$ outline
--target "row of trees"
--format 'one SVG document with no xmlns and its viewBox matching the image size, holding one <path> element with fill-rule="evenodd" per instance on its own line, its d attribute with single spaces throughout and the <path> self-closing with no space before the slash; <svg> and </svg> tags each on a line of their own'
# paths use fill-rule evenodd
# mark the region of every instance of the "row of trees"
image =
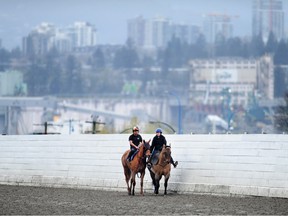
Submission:
<svg viewBox="0 0 288 216">
<path fill-rule="evenodd" d="M 161 66 L 164 70 L 168 68 L 179 68 L 187 65 L 189 60 L 199 58 L 201 59 L 206 58 L 231 57 L 253 58 L 257 58 L 267 53 L 275 54 L 275 62 L 282 61 L 281 58 L 286 58 L 284 57 L 288 52 L 287 40 L 278 41 L 272 32 L 271 32 L 266 43 L 262 40 L 262 36 L 260 35 L 254 37 L 250 40 L 237 37 L 226 39 L 221 35 L 218 36 L 214 44 L 208 44 L 203 34 L 199 36 L 195 43 L 189 44 L 184 41 L 182 41 L 178 38 L 174 37 L 168 43 L 165 48 L 159 48 L 155 57 L 140 55 L 136 48 L 134 47 L 132 41 L 128 40 L 125 46 L 121 47 L 115 54 L 113 65 L 114 69 L 125 68 L 142 67 L 157 66 Z M 106 60 L 102 61 L 103 55 L 97 51 L 95 58 L 100 60 L 102 67 Z"/>
<path fill-rule="evenodd" d="M 275 91 L 277 96 L 283 96 L 287 84 L 285 80 L 286 73 L 280 65 L 288 65 L 288 42 L 284 40 L 277 41 L 273 33 L 271 33 L 267 42 L 268 43 L 264 43 L 261 35 L 254 37 L 250 40 L 244 39 L 237 37 L 226 39 L 219 34 L 214 45 L 207 44 L 204 36 L 201 34 L 195 43 L 187 44 L 174 36 L 165 48 L 159 48 L 154 55 L 148 55 L 135 47 L 129 38 L 124 46 L 116 46 L 112 49 L 97 47 L 93 52 L 82 54 L 82 55 L 71 53 L 67 55 L 59 54 L 55 48 L 51 50 L 43 56 L 35 56 L 32 58 L 23 55 L 19 49 L 15 49 L 8 51 L 4 49 L 0 49 L 0 71 L 11 68 L 11 62 L 25 62 L 20 70 L 24 72 L 25 80 L 28 85 L 29 95 L 36 96 L 51 94 L 55 95 L 60 94 L 78 94 L 91 94 L 104 92 L 107 93 L 119 93 L 126 79 L 138 79 L 145 83 L 152 79 L 162 80 L 168 83 L 183 83 L 183 89 L 187 87 L 188 83 L 189 75 L 178 76 L 169 72 L 168 68 L 179 68 L 187 66 L 189 60 L 197 58 L 230 57 L 257 58 L 266 53 L 271 53 L 274 57 L 274 64 L 280 66 L 275 69 L 275 77 L 276 87 Z M 161 74 L 153 74 L 149 71 L 152 66 L 161 68 Z M 135 68 L 142 68 L 142 72 L 133 73 Z M 88 65 L 91 69 L 85 69 L 84 65 Z"/>
</svg>

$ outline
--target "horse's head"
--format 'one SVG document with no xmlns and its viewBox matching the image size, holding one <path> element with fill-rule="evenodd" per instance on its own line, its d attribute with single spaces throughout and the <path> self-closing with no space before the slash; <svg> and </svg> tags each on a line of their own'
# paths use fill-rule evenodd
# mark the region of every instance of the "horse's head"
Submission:
<svg viewBox="0 0 288 216">
<path fill-rule="evenodd" d="M 145 156 L 148 157 L 149 157 L 151 153 L 150 150 L 150 143 L 151 139 L 150 139 L 146 142 L 144 139 L 143 141 Z"/>
<path fill-rule="evenodd" d="M 166 161 L 168 164 L 170 162 L 171 156 L 171 146 L 169 146 L 165 145 L 164 147 L 163 145 L 162 152 L 162 153 L 164 161 Z"/>
</svg>

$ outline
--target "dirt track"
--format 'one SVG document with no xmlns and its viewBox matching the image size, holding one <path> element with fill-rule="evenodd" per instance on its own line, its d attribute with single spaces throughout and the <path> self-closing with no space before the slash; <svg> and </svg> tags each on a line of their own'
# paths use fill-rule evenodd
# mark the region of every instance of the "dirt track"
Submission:
<svg viewBox="0 0 288 216">
<path fill-rule="evenodd" d="M 189 195 L 170 193 L 164 197 L 160 188 L 161 195 L 156 196 L 151 193 L 146 193 L 145 196 L 140 196 L 138 190 L 135 196 L 128 196 L 126 192 L 117 192 L 79 189 L 68 189 L 52 188 L 34 187 L 12 186 L 0 185 L 0 215 L 25 215 L 29 214 L 38 215 L 100 215 L 148 215 L 152 214 L 161 215 L 167 215 L 216 214 L 221 215 L 225 214 L 232 215 L 244 215 L 248 214 L 257 215 L 288 215 L 288 199 L 257 197 L 227 197 L 204 195 Z"/>
</svg>

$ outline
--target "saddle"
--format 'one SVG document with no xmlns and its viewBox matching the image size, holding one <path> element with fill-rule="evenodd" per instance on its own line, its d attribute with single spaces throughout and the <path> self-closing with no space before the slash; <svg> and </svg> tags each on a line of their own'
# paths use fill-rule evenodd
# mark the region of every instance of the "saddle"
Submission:
<svg viewBox="0 0 288 216">
<path fill-rule="evenodd" d="M 151 159 L 151 163 L 152 165 L 156 165 L 158 163 L 159 159 L 160 151 L 156 151 L 153 155 Z"/>
<path fill-rule="evenodd" d="M 139 150 L 136 151 L 130 156 L 129 161 L 132 161 L 137 153 L 138 153 Z"/>
</svg>

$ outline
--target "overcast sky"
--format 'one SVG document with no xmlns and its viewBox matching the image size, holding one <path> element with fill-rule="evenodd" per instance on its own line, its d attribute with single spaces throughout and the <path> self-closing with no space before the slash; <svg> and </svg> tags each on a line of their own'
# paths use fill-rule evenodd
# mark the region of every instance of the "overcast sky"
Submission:
<svg viewBox="0 0 288 216">
<path fill-rule="evenodd" d="M 234 36 L 251 36 L 252 0 L 0 0 L 0 37 L 2 40 L 2 45 L 6 48 L 11 48 L 16 46 L 20 46 L 22 37 L 27 35 L 33 28 L 43 22 L 49 22 L 59 27 L 63 27 L 72 24 L 76 21 L 87 21 L 96 26 L 98 33 L 98 43 L 103 44 L 122 44 L 126 41 L 127 33 L 127 20 L 140 15 L 148 19 L 158 16 L 163 16 L 171 19 L 171 21 L 178 23 L 202 25 L 202 18 L 204 14 L 213 13 L 222 13 L 233 16 L 238 15 L 239 17 L 234 19 Z M 284 8 L 286 12 L 288 0 L 284 0 Z M 286 18 L 287 21 L 287 14 L 285 14 Z"/>
</svg>

